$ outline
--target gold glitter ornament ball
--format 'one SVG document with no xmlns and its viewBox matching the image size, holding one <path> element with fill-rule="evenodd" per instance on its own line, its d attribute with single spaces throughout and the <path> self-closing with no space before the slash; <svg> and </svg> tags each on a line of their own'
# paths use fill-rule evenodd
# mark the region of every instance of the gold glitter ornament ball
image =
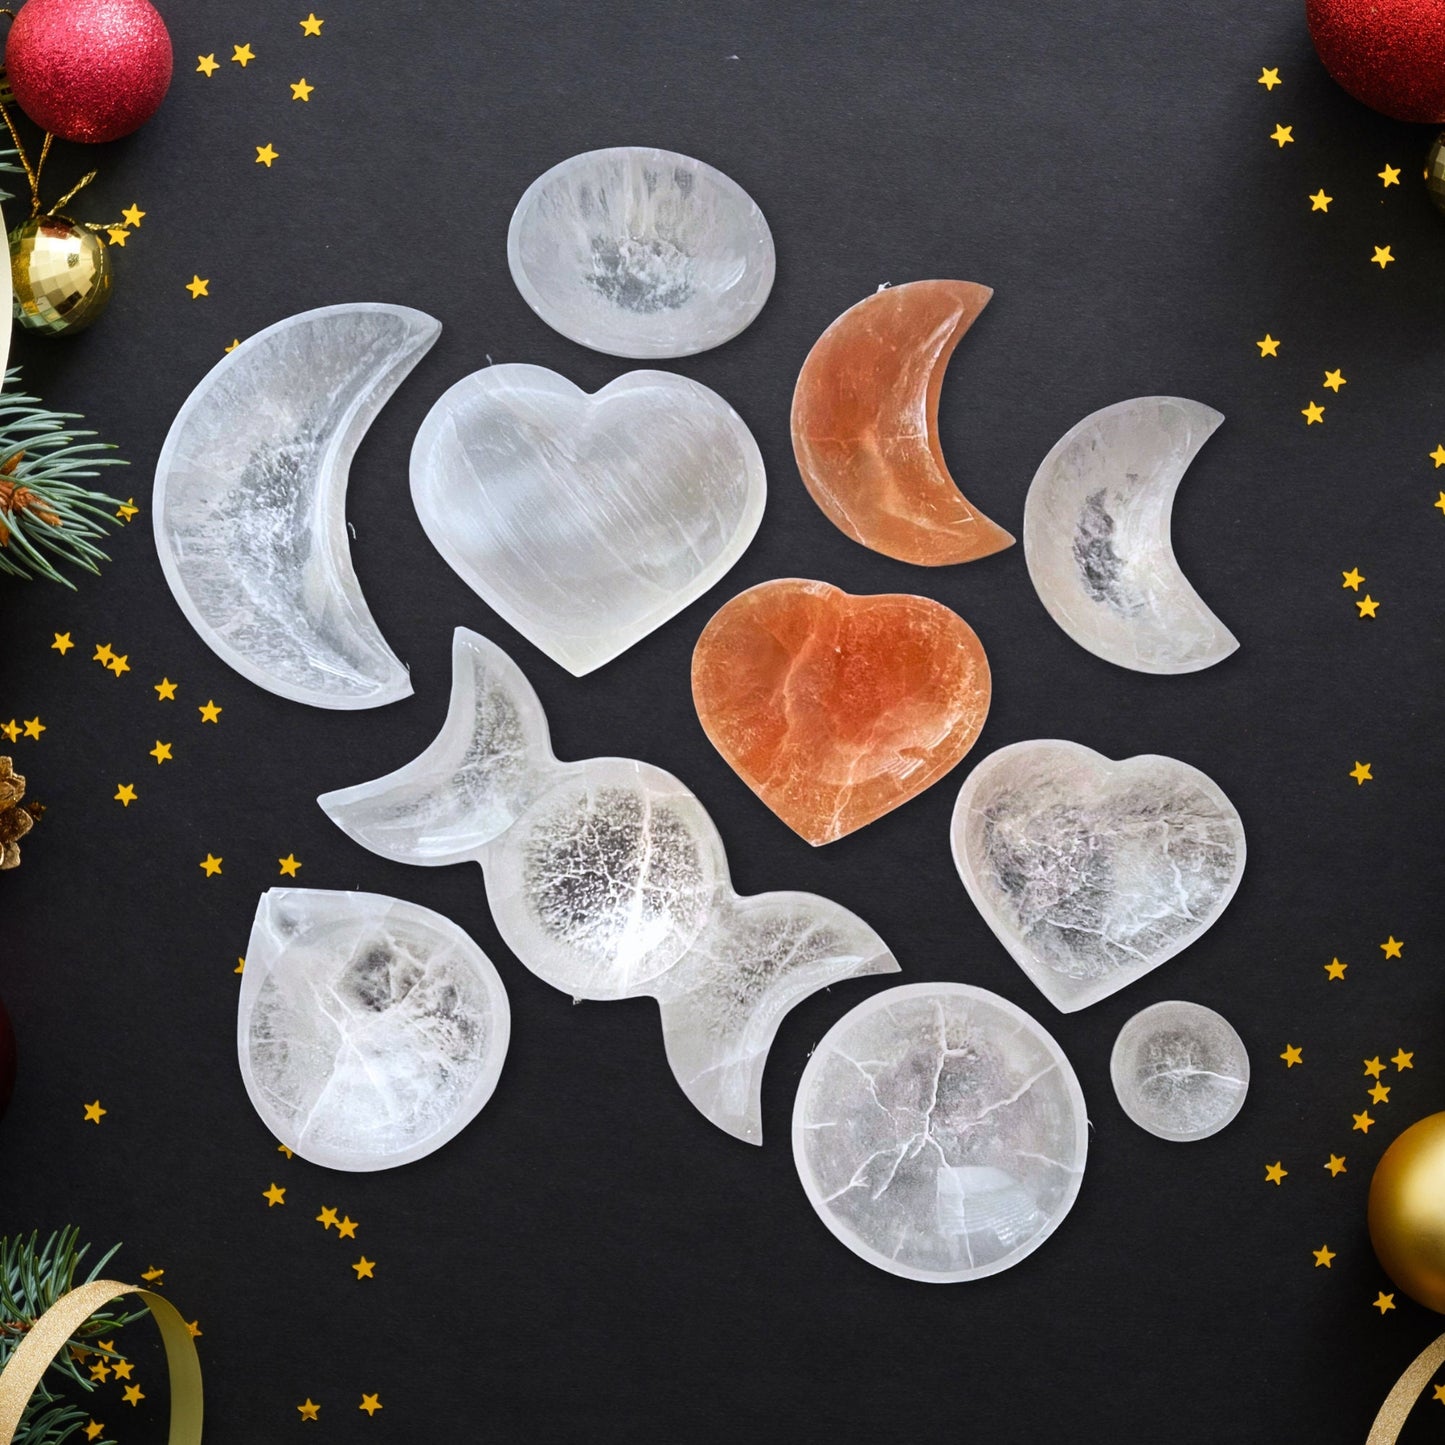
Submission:
<svg viewBox="0 0 1445 1445">
<path fill-rule="evenodd" d="M 1383 1268 L 1400 1290 L 1428 1308 L 1445 1314 L 1445 1113 L 1435 1113 L 1407 1128 L 1388 1148 L 1378 1164 L 1371 1182 L 1368 1209 L 1368 1226 L 1373 1247 Z"/>
<path fill-rule="evenodd" d="M 106 246 L 95 233 L 57 216 L 36 216 L 16 227 L 9 235 L 16 324 L 35 333 L 53 336 L 73 333 L 90 325 L 103 312 L 111 294 L 111 267 Z"/>
</svg>

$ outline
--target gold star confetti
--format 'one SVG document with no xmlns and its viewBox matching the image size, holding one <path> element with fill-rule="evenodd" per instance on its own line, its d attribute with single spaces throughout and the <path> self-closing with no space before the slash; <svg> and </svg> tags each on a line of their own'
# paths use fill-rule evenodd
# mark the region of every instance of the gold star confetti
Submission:
<svg viewBox="0 0 1445 1445">
<path fill-rule="evenodd" d="M 1322 385 L 1338 394 L 1341 387 L 1347 384 L 1347 379 L 1343 377 L 1341 369 L 1326 370 Z"/>
<path fill-rule="evenodd" d="M 1325 193 L 1322 187 L 1318 192 L 1310 196 L 1311 206 L 1311 211 L 1327 212 L 1333 198 Z"/>
<path fill-rule="evenodd" d="M 116 1362 L 113 1367 L 113 1372 L 117 1378 L 128 1380 L 132 1377 L 134 1367 L 132 1363 L 123 1359 Z"/>
<path fill-rule="evenodd" d="M 113 655 L 112 649 L 109 644 L 98 644 L 92 660 L 107 666 Z"/>
<path fill-rule="evenodd" d="M 139 209 L 135 203 L 122 212 L 123 218 L 132 229 L 138 229 L 147 213 Z"/>
<path fill-rule="evenodd" d="M 1274 140 L 1281 149 L 1287 144 L 1293 142 L 1292 126 L 1285 126 L 1278 123 L 1269 138 Z"/>
<path fill-rule="evenodd" d="M 1364 599 L 1358 600 L 1356 604 L 1361 618 L 1368 617 L 1374 619 L 1380 604 L 1367 593 Z"/>
<path fill-rule="evenodd" d="M 124 248 L 130 233 L 125 227 L 107 227 L 108 243 Z"/>
<path fill-rule="evenodd" d="M 132 497 L 118 507 L 116 515 L 119 520 L 128 523 L 138 514 L 140 509 L 136 506 Z"/>
<path fill-rule="evenodd" d="M 320 36 L 324 20 L 316 17 L 313 11 L 305 19 L 299 22 L 305 36 Z"/>
<path fill-rule="evenodd" d="M 1287 1176 L 1288 1172 L 1278 1160 L 1275 1164 L 1266 1166 L 1266 1181 L 1277 1186 L 1281 1185 L 1283 1178 Z"/>
<path fill-rule="evenodd" d="M 22 732 L 20 724 L 16 720 L 12 719 L 0 726 L 0 732 L 3 732 L 12 744 L 19 740 Z"/>
<path fill-rule="evenodd" d="M 1384 1073 L 1384 1066 L 1377 1055 L 1375 1058 L 1365 1060 L 1363 1064 L 1363 1071 L 1366 1076 L 1377 1079 Z"/>
<path fill-rule="evenodd" d="M 1278 68 L 1266 68 L 1263 69 L 1257 83 L 1263 85 L 1268 91 L 1272 91 L 1275 86 L 1281 84 Z"/>
<path fill-rule="evenodd" d="M 303 864 L 288 853 L 288 857 L 278 859 L 280 874 L 284 876 L 295 877 Z"/>
<path fill-rule="evenodd" d="M 1399 1049 L 1391 1059 L 1398 1073 L 1413 1068 L 1413 1052 L 1409 1052 Z"/>
<path fill-rule="evenodd" d="M 208 288 L 210 280 L 201 278 L 193 272 L 193 279 L 191 283 L 187 283 L 186 288 L 194 299 L 209 295 Z"/>
<path fill-rule="evenodd" d="M 337 1212 L 334 1208 L 327 1206 L 322 1206 L 321 1213 L 316 1216 L 316 1222 L 320 1223 L 328 1231 L 339 1222 Z"/>
<path fill-rule="evenodd" d="M 24 722 L 24 735 L 28 738 L 38 740 L 41 734 L 47 729 L 38 716 Z"/>
<path fill-rule="evenodd" d="M 1378 1309 L 1382 1315 L 1395 1308 L 1394 1297 L 1393 1293 L 1378 1292 L 1374 1307 Z"/>
<path fill-rule="evenodd" d="M 1437 447 L 1431 452 L 1427 454 L 1433 462 L 1436 470 L 1445 465 L 1445 444 L 1437 444 Z"/>
<path fill-rule="evenodd" d="M 1382 171 L 1376 175 L 1382 180 L 1384 189 L 1399 184 L 1400 169 L 1391 166 L 1387 163 Z"/>
<path fill-rule="evenodd" d="M 1379 265 L 1382 270 L 1394 261 L 1391 246 L 1387 245 L 1383 247 L 1375 246 L 1372 253 L 1371 262 Z"/>
<path fill-rule="evenodd" d="M 370 1417 L 378 1410 L 384 1408 L 379 1399 L 379 1395 L 363 1393 L 359 1409 L 367 1412 Z"/>
<path fill-rule="evenodd" d="M 1345 1156 L 1339 1156 L 1331 1153 L 1328 1162 L 1324 1167 L 1328 1170 L 1333 1178 L 1346 1171 L 1346 1165 Z"/>
<path fill-rule="evenodd" d="M 198 57 L 197 70 L 209 79 L 216 70 L 220 68 L 214 53 Z"/>
<path fill-rule="evenodd" d="M 1263 339 L 1255 343 L 1260 350 L 1261 358 L 1270 357 L 1277 357 L 1280 341 L 1267 332 Z"/>
<path fill-rule="evenodd" d="M 108 1379 L 111 1373 L 110 1366 L 102 1359 L 89 1367 L 90 1378 L 94 1381 L 103 1383 Z"/>
<path fill-rule="evenodd" d="M 99 1124 L 102 1117 L 106 1115 L 109 1111 L 103 1108 L 98 1098 L 92 1103 L 84 1105 L 84 1121 Z"/>
<path fill-rule="evenodd" d="M 1436 501 L 1432 503 L 1432 507 L 1436 508 L 1445 513 L 1445 491 L 1441 491 Z"/>
<path fill-rule="evenodd" d="M 294 1157 L 293 1151 L 290 1147 L 283 1144 L 278 1144 L 277 1151 L 283 1153 L 286 1158 L 290 1159 Z M 244 963 L 244 959 L 238 960 L 242 966 L 237 972 L 243 971 Z"/>
<path fill-rule="evenodd" d="M 296 1407 L 303 1421 L 318 1421 L 320 1405 L 312 1401 L 308 1395 L 306 1402 Z"/>
<path fill-rule="evenodd" d="M 275 159 L 279 158 L 279 154 L 268 141 L 265 145 L 256 147 L 256 163 L 265 165 L 269 170 Z"/>
<path fill-rule="evenodd" d="M 56 632 L 50 650 L 57 650 L 63 657 L 74 645 L 69 632 L 63 633 Z"/>
<path fill-rule="evenodd" d="M 1316 1268 L 1320 1267 L 1331 1268 L 1333 1260 L 1336 1256 L 1336 1252 L 1330 1250 L 1327 1245 L 1322 1245 L 1319 1249 L 1312 1251 Z"/>
<path fill-rule="evenodd" d="M 337 1224 L 338 1238 L 355 1238 L 358 1222 L 351 1220 L 349 1216 L 344 1216 Z"/>
<path fill-rule="evenodd" d="M 1377 1081 L 1368 1091 L 1372 1102 L 1378 1105 L 1389 1102 L 1390 1088 Z"/>
<path fill-rule="evenodd" d="M 1312 401 L 1300 412 L 1306 419 L 1307 426 L 1323 422 L 1325 408 Z"/>
<path fill-rule="evenodd" d="M 294 83 L 290 83 L 293 101 L 309 102 L 310 95 L 315 88 L 303 78 Z"/>
<path fill-rule="evenodd" d="M 1445 1405 L 1445 1385 L 1437 1385 L 1433 1387 L 1433 1395 L 1435 1399 Z"/>
<path fill-rule="evenodd" d="M 106 665 L 117 677 L 130 670 L 128 663 L 128 655 L 114 655 Z"/>
<path fill-rule="evenodd" d="M 171 744 L 157 740 L 156 744 L 149 754 L 154 757 L 158 765 L 172 759 Z"/>
<path fill-rule="evenodd" d="M 238 975 L 244 973 L 245 965 L 245 958 L 238 956 L 237 966 L 233 969 L 233 973 Z M 291 1157 L 291 1152 L 283 1145 L 277 1147 L 286 1152 L 288 1158 Z"/>
<path fill-rule="evenodd" d="M 1349 775 L 1361 786 L 1366 781 L 1373 780 L 1371 769 L 1371 764 L 1363 762 L 1357 760 Z"/>
<path fill-rule="evenodd" d="M 187 1322 L 186 1326 L 189 1336 L 194 1339 L 202 1336 L 203 1332 L 200 1327 L 198 1320 Z"/>
<path fill-rule="evenodd" d="M 1343 581 L 1342 586 L 1347 589 L 1358 591 L 1359 586 L 1366 580 L 1363 574 L 1359 573 L 1357 569 L 1353 568 L 1346 572 L 1342 573 Z"/>
<path fill-rule="evenodd" d="M 286 1191 L 284 1187 L 279 1186 L 273 1181 L 269 1188 L 262 1193 L 268 1202 L 268 1209 L 277 1205 L 284 1205 Z"/>
<path fill-rule="evenodd" d="M 201 716 L 202 721 L 208 723 L 218 723 L 220 714 L 224 710 L 212 701 L 208 699 L 207 703 L 199 706 L 198 710 Z"/>
<path fill-rule="evenodd" d="M 1285 1063 L 1288 1070 L 1298 1064 L 1302 1064 L 1302 1047 L 1287 1044 L 1280 1057 Z"/>
<path fill-rule="evenodd" d="M 158 700 L 174 700 L 177 684 L 164 677 L 161 682 L 153 686 L 158 695 Z"/>
<path fill-rule="evenodd" d="M 165 1271 L 163 1267 L 157 1267 L 151 1266 L 141 1273 L 142 1279 L 159 1287 L 162 1283 L 163 1277 Z"/>
<path fill-rule="evenodd" d="M 1337 958 L 1333 958 L 1330 963 L 1323 966 L 1329 980 L 1343 980 L 1348 965 Z"/>
<path fill-rule="evenodd" d="M 249 62 L 255 59 L 255 55 L 248 44 L 234 45 L 233 50 L 232 61 L 239 64 L 244 69 Z"/>
<path fill-rule="evenodd" d="M 240 345 L 239 338 L 235 338 L 232 342 L 225 347 L 224 351 L 228 354 L 236 349 Z"/>
<path fill-rule="evenodd" d="M 363 1255 L 358 1261 L 351 1266 L 356 1273 L 358 1280 L 369 1278 L 374 1278 L 374 1262 L 369 1260 Z"/>
<path fill-rule="evenodd" d="M 1354 1121 L 1352 1130 L 1367 1134 L 1374 1121 L 1367 1111 L 1351 1115 Z"/>
<path fill-rule="evenodd" d="M 104 1433 L 104 1424 L 91 1419 L 86 1426 L 84 1432 L 87 1440 L 94 1441 Z"/>
<path fill-rule="evenodd" d="M 113 799 L 121 802 L 124 807 L 128 807 L 131 802 L 136 800 L 137 796 L 135 788 L 133 784 L 118 785 L 118 790 Z"/>
<path fill-rule="evenodd" d="M 1392 933 L 1386 942 L 1379 945 L 1386 959 L 1401 958 L 1404 945 L 1402 941 L 1396 941 Z"/>
<path fill-rule="evenodd" d="M 204 871 L 207 877 L 214 876 L 222 872 L 222 858 L 213 855 L 208 853 L 205 859 L 199 865 Z"/>
</svg>

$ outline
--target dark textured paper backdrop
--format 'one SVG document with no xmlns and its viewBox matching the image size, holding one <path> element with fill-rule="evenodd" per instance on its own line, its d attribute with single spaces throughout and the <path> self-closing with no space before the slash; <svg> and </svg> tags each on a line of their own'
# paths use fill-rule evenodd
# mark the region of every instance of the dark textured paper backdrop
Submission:
<svg viewBox="0 0 1445 1445">
<path fill-rule="evenodd" d="M 1312 57 L 1300 5 L 923 3 L 321 4 L 323 37 L 301 38 L 303 5 L 164 4 L 179 63 L 170 99 L 150 127 L 100 154 L 58 153 L 54 188 L 98 158 L 103 177 L 76 210 L 103 218 L 138 200 L 147 219 L 116 262 L 115 305 L 90 336 L 15 352 L 52 404 L 82 408 L 134 461 L 120 486 L 146 509 L 82 591 L 6 585 L 2 717 L 41 715 L 48 731 L 12 751 L 50 812 L 4 879 L 1 984 L 24 1047 L 20 1086 L 0 1133 L 0 1231 L 76 1222 L 95 1240 L 124 1239 L 123 1274 L 162 1264 L 169 1293 L 202 1326 L 211 1438 L 220 1445 L 289 1437 L 307 1395 L 324 1407 L 310 1434 L 342 1440 L 624 1440 L 1357 1441 L 1396 1374 L 1445 1322 L 1406 1301 L 1382 1319 L 1363 1219 L 1369 1171 L 1390 1136 L 1445 1103 L 1439 880 L 1441 518 L 1427 452 L 1445 436 L 1440 400 L 1445 230 L 1417 182 L 1429 133 L 1375 117 L 1332 87 Z M 312 798 L 410 760 L 441 724 L 456 623 L 498 639 L 539 689 L 560 756 L 635 755 L 679 774 L 717 819 L 740 890 L 807 888 L 850 903 L 888 939 L 910 980 L 965 979 L 1034 1011 L 1074 1059 L 1094 1124 L 1083 1192 L 1059 1234 L 1018 1269 L 973 1285 L 922 1287 L 870 1269 L 825 1232 L 796 1183 L 788 1127 L 795 1085 L 812 1044 L 874 981 L 810 998 L 781 1027 L 764 1083 L 766 1146 L 750 1149 L 706 1125 L 670 1079 L 651 1002 L 574 1005 L 519 967 L 495 937 L 474 865 L 432 871 L 384 863 L 335 831 Z M 406 492 L 410 438 L 441 390 L 488 359 L 544 363 L 593 390 L 627 368 L 555 335 L 524 306 L 505 268 L 505 232 L 514 200 L 539 172 L 575 151 L 622 142 L 668 146 L 716 163 L 756 197 L 777 237 L 778 285 L 757 323 L 725 347 L 675 365 L 728 397 L 758 436 L 771 490 L 759 538 L 721 586 L 612 665 L 576 681 L 500 624 L 426 544 Z M 1207 770 L 1243 812 L 1251 850 L 1243 888 L 1218 925 L 1187 953 L 1112 1000 L 1066 1018 L 1035 992 L 970 906 L 948 857 L 947 818 L 966 769 L 860 834 L 814 852 L 765 810 L 705 743 L 688 696 L 689 649 L 710 611 L 738 590 L 775 575 L 814 575 L 858 592 L 917 589 L 960 610 L 989 648 L 996 699 L 976 756 L 1026 736 L 1070 737 L 1115 756 L 1161 750 Z M 977 279 L 997 295 L 954 359 L 941 400 L 944 449 L 970 498 L 1017 534 L 1032 470 L 1059 433 L 1097 406 L 1152 391 L 1198 397 L 1228 416 L 1181 489 L 1174 530 L 1183 567 L 1244 644 L 1223 666 L 1162 679 L 1118 671 L 1071 644 L 1036 602 L 1019 547 L 968 567 L 915 569 L 854 546 L 808 500 L 792 464 L 787 415 L 796 369 L 823 326 L 879 284 L 935 276 Z M 374 713 L 322 713 L 269 696 L 228 671 L 187 628 L 162 581 L 150 534 L 150 472 L 173 413 L 228 341 L 305 307 L 357 299 L 403 302 L 436 314 L 445 332 L 360 447 L 349 492 L 356 567 L 378 622 L 413 674 L 416 697 Z M 234 1059 L 235 964 L 258 896 L 294 849 L 304 885 L 389 891 L 452 916 L 495 958 L 511 995 L 514 1039 L 499 1090 L 479 1119 L 441 1153 L 391 1174 L 345 1177 L 282 1158 L 246 1102 Z M 1106 1070 L 1116 1029 L 1141 1006 L 1180 995 L 1222 1009 L 1249 1043 L 1256 1077 L 1244 1114 L 1217 1139 L 1181 1148 L 1146 1137 L 1118 1111 Z M 141 1413 L 102 1392 L 95 1413 L 121 1441 L 160 1438 L 161 1373 L 149 1362 Z M 1367 1139 L 1349 1125 L 1365 1102 L 1361 1058 L 1416 1050 Z M 1338 579 L 1354 565 L 1383 606 L 1363 623 Z M 322 1203 L 362 1221 L 351 1244 L 313 1223 Z M 119 681 L 89 659 L 98 641 L 130 656 Z M 1445 1411 L 1428 1403 L 1408 1439 L 1437 1439 Z M 358 1285 L 347 1265 L 364 1249 L 378 1275 Z M 174 705 L 150 691 L 164 673 L 181 684 Z M 1320 390 L 1326 366 L 1349 378 L 1338 397 Z M 1283 337 L 1278 360 L 1260 361 L 1254 340 Z M 97 1094 L 110 1112 L 99 1129 L 81 1119 Z M 1303 1044 L 1305 1067 L 1284 1071 L 1284 1043 Z M 225 707 L 219 727 L 198 723 L 208 696 Z M 1387 242 L 1399 260 L 1383 274 L 1368 257 Z M 1360 757 L 1378 780 L 1358 788 L 1346 774 Z M 78 643 L 65 659 L 47 648 L 57 628 Z"/>
</svg>

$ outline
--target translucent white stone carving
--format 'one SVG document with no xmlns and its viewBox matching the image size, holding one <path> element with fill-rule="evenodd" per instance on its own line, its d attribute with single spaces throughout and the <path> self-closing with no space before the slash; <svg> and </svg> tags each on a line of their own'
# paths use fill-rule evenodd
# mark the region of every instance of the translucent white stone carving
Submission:
<svg viewBox="0 0 1445 1445">
<path fill-rule="evenodd" d="M 1039 989 L 1062 1011 L 1071 1012 L 1103 999 L 1154 969 L 1192 943 L 1214 923 L 1237 890 L 1246 859 L 1241 817 L 1219 787 L 1203 772 L 1173 758 L 1147 754 L 1116 762 L 1079 744 L 1059 740 L 1031 740 L 1000 749 L 980 762 L 966 779 L 953 812 L 951 835 L 954 860 L 969 895 L 997 936 Z"/>
<path fill-rule="evenodd" d="M 716 347 L 745 329 L 762 309 L 774 282 L 775 254 L 771 233 L 758 207 L 741 187 L 717 169 L 676 152 L 640 147 L 619 147 L 578 154 L 547 171 L 530 186 L 517 205 L 507 238 L 510 273 L 523 297 L 544 322 L 576 342 L 605 353 L 632 358 L 680 357 Z"/>
<path fill-rule="evenodd" d="M 310 1162 L 341 1170 L 370 1171 L 402 1165 L 434 1151 L 458 1134 L 486 1104 L 496 1086 L 508 1046 L 511 1014 L 500 976 L 480 948 L 449 919 L 417 905 L 377 894 L 281 888 L 262 894 L 248 945 L 240 992 L 237 1041 L 241 1072 L 252 1104 L 276 1138 Z"/>
<path fill-rule="evenodd" d="M 1109 662 L 1138 671 L 1167 674 L 1192 672 L 1213 665 L 1237 650 L 1239 642 L 1205 604 L 1180 570 L 1171 543 L 1171 515 L 1176 490 L 1193 457 L 1223 420 L 1222 414 L 1194 400 L 1156 395 L 1124 401 L 1091 413 L 1062 436 L 1042 462 L 1031 484 L 1025 505 L 1024 548 L 1031 580 L 1050 615 L 1075 642 Z"/>
<path fill-rule="evenodd" d="M 185 401 L 168 434 L 157 465 L 154 499 L 155 537 L 163 571 L 180 607 L 201 638 L 230 666 L 263 688 L 297 701 L 335 709 L 371 708 L 410 695 L 409 675 L 385 642 L 363 599 L 350 559 L 344 500 L 352 456 L 376 414 L 439 335 L 440 324 L 417 310 L 377 304 L 331 306 L 292 316 L 251 337 L 217 363 Z"/>
<path fill-rule="evenodd" d="M 452 696 L 443 730 L 422 756 L 385 778 L 323 795 L 318 802 L 337 825 L 362 845 L 393 860 L 433 866 L 474 858 L 483 868 L 489 904 L 499 933 L 527 968 L 577 1000 L 652 996 L 659 1004 L 668 1060 L 687 1098 L 717 1126 L 741 1139 L 761 1143 L 760 1092 L 765 1059 L 781 1019 L 797 1001 L 842 979 L 899 969 L 882 940 L 856 916 L 825 898 L 790 891 L 743 897 L 732 891 L 722 842 L 702 805 L 676 778 L 643 762 L 613 758 L 560 763 L 551 752 L 545 718 L 531 685 L 504 652 L 478 634 L 459 628 L 454 635 Z"/>
<path fill-rule="evenodd" d="M 1111 1055 L 1110 1072 L 1120 1106 L 1133 1122 L 1161 1139 L 1183 1142 L 1204 1139 L 1222 1130 L 1236 1117 L 1244 1102 L 1250 1075 L 1248 1055 L 1239 1034 L 1220 1014 L 1202 1005 L 1183 1001 L 1164 1001 L 1138 1012 L 1122 1027 Z"/>
<path fill-rule="evenodd" d="M 878 992 L 846 1014 L 822 1039 L 801 1076 L 793 1118 L 794 1159 L 807 1196 L 826 1226 L 852 1251 L 883 1270 L 914 1280 L 943 1283 L 978 1279 L 1010 1268 L 1040 1246 L 1070 1211 L 1080 1186 L 1088 1148 L 1084 1099 L 1073 1070 L 1056 1041 L 1028 1014 L 994 993 L 961 984 L 919 983 Z"/>
<path fill-rule="evenodd" d="M 709 589 L 734 565 L 756 534 L 766 498 L 765 473 L 759 449 L 745 423 L 717 393 L 682 376 L 654 371 L 631 371 L 591 396 L 548 368 L 506 363 L 474 373 L 450 388 L 429 412 L 412 447 L 411 484 L 415 508 L 430 539 L 455 571 L 505 620 L 574 675 L 586 674 L 630 647 Z"/>
</svg>

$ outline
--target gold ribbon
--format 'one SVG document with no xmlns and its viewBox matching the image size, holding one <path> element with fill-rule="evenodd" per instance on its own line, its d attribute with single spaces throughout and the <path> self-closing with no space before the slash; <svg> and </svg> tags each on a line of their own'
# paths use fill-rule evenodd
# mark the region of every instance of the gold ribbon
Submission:
<svg viewBox="0 0 1445 1445">
<path fill-rule="evenodd" d="M 1379 1409 L 1365 1445 L 1395 1445 L 1413 1407 L 1441 1365 L 1445 1363 L 1445 1334 L 1442 1334 L 1421 1352 L 1400 1377 Z"/>
<path fill-rule="evenodd" d="M 203 1397 L 200 1365 L 194 1342 L 186 1323 L 170 1301 L 147 1289 L 110 1280 L 96 1280 L 71 1290 L 40 1317 L 26 1335 L 0 1375 L 0 1445 L 11 1445 L 24 1411 L 50 1363 L 91 1316 L 119 1295 L 136 1294 L 145 1302 L 161 1333 L 167 1357 L 171 1394 L 169 1445 L 200 1445 L 202 1434 Z"/>
</svg>

